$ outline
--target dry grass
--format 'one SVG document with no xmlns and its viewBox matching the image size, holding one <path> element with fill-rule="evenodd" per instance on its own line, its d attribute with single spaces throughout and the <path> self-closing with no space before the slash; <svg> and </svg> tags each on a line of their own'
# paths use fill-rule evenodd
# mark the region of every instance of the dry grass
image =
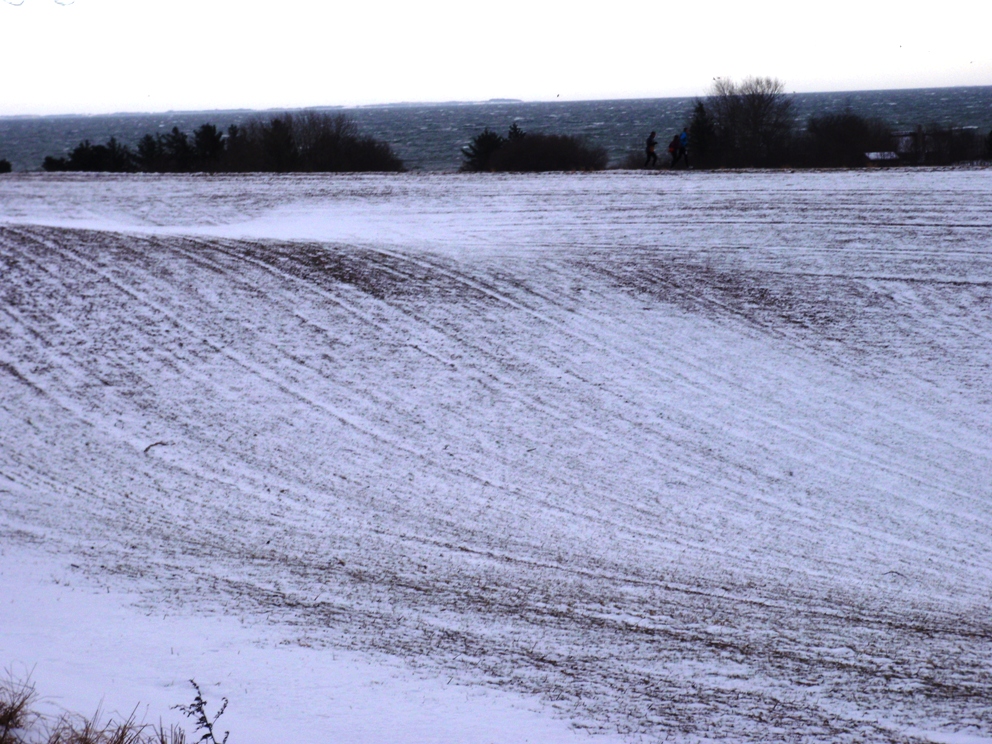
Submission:
<svg viewBox="0 0 992 744">
<path fill-rule="evenodd" d="M 37 694 L 29 674 L 22 680 L 17 679 L 11 669 L 7 669 L 3 679 L 0 679 L 0 744 L 13 744 L 20 741 L 19 732 L 32 726 L 36 721 L 38 717 L 32 708 L 37 699 Z"/>
<path fill-rule="evenodd" d="M 144 744 L 150 740 L 145 733 L 148 727 L 137 723 L 134 712 L 124 721 L 116 722 L 111 718 L 105 723 L 101 723 L 102 713 L 99 709 L 89 718 L 72 714 L 63 714 L 48 730 L 45 744 Z"/>
<path fill-rule="evenodd" d="M 150 744 L 187 744 L 186 734 L 184 729 L 178 726 L 173 725 L 166 729 L 161 724 L 154 729 L 152 738 L 148 740 Z"/>
<path fill-rule="evenodd" d="M 21 680 L 8 669 L 0 680 L 0 744 L 188 744 L 184 728 L 174 725 L 167 727 L 160 722 L 158 726 L 137 722 L 137 706 L 127 718 L 118 721 L 111 717 L 104 722 L 102 710 L 98 709 L 91 717 L 67 712 L 53 719 L 48 719 L 33 708 L 39 697 L 29 675 Z M 216 722 L 219 712 L 211 723 Z M 203 700 L 198 693 L 197 700 Z"/>
</svg>

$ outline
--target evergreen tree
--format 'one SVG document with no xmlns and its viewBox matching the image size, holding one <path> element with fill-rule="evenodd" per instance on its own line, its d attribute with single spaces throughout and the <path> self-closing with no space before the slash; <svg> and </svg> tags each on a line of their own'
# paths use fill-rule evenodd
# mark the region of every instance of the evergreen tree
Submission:
<svg viewBox="0 0 992 744">
<path fill-rule="evenodd" d="M 187 134 L 181 131 L 177 127 L 173 127 L 172 131 L 164 136 L 162 143 L 164 156 L 168 163 L 168 170 L 176 172 L 189 172 L 192 168 L 195 154 Z"/>
<path fill-rule="evenodd" d="M 213 124 L 204 124 L 194 131 L 194 140 L 193 147 L 200 167 L 209 167 L 217 162 L 224 148 L 223 134 Z"/>
<path fill-rule="evenodd" d="M 164 170 L 164 149 L 161 135 L 155 136 L 151 134 L 146 134 L 139 141 L 136 150 L 136 160 L 139 168 L 144 172 L 160 172 Z"/>
<path fill-rule="evenodd" d="M 502 147 L 505 141 L 501 135 L 486 128 L 483 132 L 477 135 L 471 140 L 470 144 L 461 150 L 466 161 L 463 165 L 463 170 L 476 172 L 489 170 L 490 160 L 493 154 Z"/>
<path fill-rule="evenodd" d="M 106 145 L 94 145 L 88 140 L 82 142 L 65 158 L 45 157 L 42 168 L 47 171 L 121 172 L 131 172 L 135 170 L 134 156 L 128 147 L 119 142 L 112 136 Z"/>
<path fill-rule="evenodd" d="M 288 122 L 281 118 L 274 118 L 262 129 L 262 144 L 267 162 L 268 170 L 279 172 L 285 172 L 293 170 L 297 153 L 291 126 Z"/>
<path fill-rule="evenodd" d="M 689 127 L 689 140 L 693 161 L 697 167 L 706 167 L 712 160 L 715 153 L 716 140 L 715 129 L 712 118 L 707 111 L 703 101 L 697 100 L 694 106 L 692 118 Z"/>
</svg>

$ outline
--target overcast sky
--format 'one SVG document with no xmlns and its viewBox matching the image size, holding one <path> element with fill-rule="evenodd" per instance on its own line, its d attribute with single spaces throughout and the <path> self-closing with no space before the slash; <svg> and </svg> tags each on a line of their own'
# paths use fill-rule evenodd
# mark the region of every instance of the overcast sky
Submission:
<svg viewBox="0 0 992 744">
<path fill-rule="evenodd" d="M 815 3 L 773 0 L 649 3 L 636 0 L 601 2 L 397 0 L 226 2 L 215 0 L 81 0 L 63 6 L 52 0 L 0 0 L 0 60 L 3 64 L 0 115 L 286 107 L 503 98 L 538 100 L 704 95 L 713 77 L 774 76 L 784 81 L 789 91 L 847 90 L 992 84 L 992 0 L 944 0 L 934 5 L 868 0 Z"/>
</svg>

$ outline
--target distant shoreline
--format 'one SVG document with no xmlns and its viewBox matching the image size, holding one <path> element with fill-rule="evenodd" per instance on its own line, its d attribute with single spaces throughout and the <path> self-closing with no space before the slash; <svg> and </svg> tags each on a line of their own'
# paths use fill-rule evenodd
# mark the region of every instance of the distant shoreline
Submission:
<svg viewBox="0 0 992 744">
<path fill-rule="evenodd" d="M 76 112 L 45 114 L 0 114 L 0 120 L 17 120 L 161 115 L 168 116 L 203 115 L 259 115 L 310 110 L 323 111 L 343 111 L 358 110 L 460 107 L 513 104 L 518 105 L 556 105 L 676 101 L 706 98 L 706 92 L 698 95 L 621 98 L 527 100 L 512 98 L 493 98 L 475 101 L 467 100 L 435 101 L 407 101 L 348 105 L 344 104 L 316 104 L 307 106 L 219 109 L 177 109 L 136 111 Z M 834 96 L 941 91 L 992 90 L 992 84 L 980 86 L 963 86 L 927 87 L 808 91 L 790 91 L 790 95 L 797 97 L 827 95 Z"/>
<path fill-rule="evenodd" d="M 514 122 L 527 131 L 581 136 L 594 146 L 606 149 L 613 167 L 643 149 L 646 136 L 656 130 L 664 142 L 689 123 L 695 96 L 574 101 L 511 101 L 408 103 L 348 107 L 336 106 L 310 107 L 314 110 L 346 114 L 362 132 L 389 144 L 408 169 L 433 172 L 457 170 L 462 162 L 461 149 L 484 128 L 505 132 Z M 39 170 L 46 156 L 63 157 L 82 142 L 104 143 L 111 137 L 132 148 L 145 134 L 168 133 L 174 126 L 187 133 L 208 122 L 225 131 L 231 125 L 239 126 L 251 119 L 281 114 L 285 109 L 258 110 L 236 109 L 181 112 L 24 116 L 0 116 L 0 159 L 8 160 L 15 171 Z M 923 88 L 793 94 L 793 127 L 804 129 L 809 118 L 848 109 L 864 117 L 883 119 L 896 131 L 934 124 L 957 127 L 976 127 L 986 134 L 992 127 L 992 85 L 939 88 Z"/>
</svg>

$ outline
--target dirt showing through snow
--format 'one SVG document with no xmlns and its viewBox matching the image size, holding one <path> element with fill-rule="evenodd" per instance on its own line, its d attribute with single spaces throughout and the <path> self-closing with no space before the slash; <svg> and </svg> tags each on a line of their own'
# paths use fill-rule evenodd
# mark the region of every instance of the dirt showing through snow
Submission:
<svg viewBox="0 0 992 744">
<path fill-rule="evenodd" d="M 123 592 L 150 614 L 235 617 L 270 643 L 313 652 L 370 653 L 411 677 L 515 694 L 580 730 L 622 740 L 980 741 L 992 739 L 992 184 L 987 169 L 795 174 L 315 177 L 94 177 L 17 175 L 0 180 L 0 542 L 10 555 L 48 554 L 87 585 Z M 287 683 L 287 702 L 306 697 L 303 679 Z M 0 665 L 17 654 L 0 640 Z"/>
</svg>

